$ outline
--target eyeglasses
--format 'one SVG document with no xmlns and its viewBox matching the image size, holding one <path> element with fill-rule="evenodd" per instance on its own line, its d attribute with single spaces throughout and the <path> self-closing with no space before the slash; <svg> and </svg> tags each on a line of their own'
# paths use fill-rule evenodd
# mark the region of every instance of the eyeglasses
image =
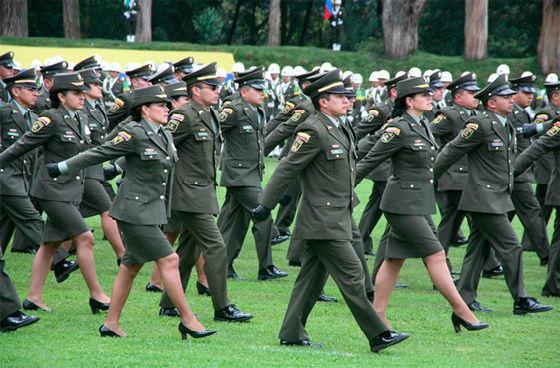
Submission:
<svg viewBox="0 0 560 368">
<path fill-rule="evenodd" d="M 200 89 L 208 89 L 212 91 L 216 91 L 218 88 L 218 86 L 214 85 L 210 85 L 204 84 L 203 86 L 199 86 Z"/>
</svg>

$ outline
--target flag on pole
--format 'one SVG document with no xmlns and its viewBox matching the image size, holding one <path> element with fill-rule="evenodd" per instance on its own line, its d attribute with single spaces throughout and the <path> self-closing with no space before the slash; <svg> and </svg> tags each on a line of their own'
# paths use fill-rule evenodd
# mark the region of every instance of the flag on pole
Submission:
<svg viewBox="0 0 560 368">
<path fill-rule="evenodd" d="M 324 19 L 329 19 L 333 13 L 333 5 L 332 0 L 325 0 L 324 15 Z"/>
</svg>

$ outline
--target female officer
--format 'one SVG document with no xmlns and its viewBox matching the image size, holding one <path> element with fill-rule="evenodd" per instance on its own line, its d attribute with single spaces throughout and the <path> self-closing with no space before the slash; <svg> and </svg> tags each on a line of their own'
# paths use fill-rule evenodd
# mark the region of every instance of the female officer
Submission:
<svg viewBox="0 0 560 368">
<path fill-rule="evenodd" d="M 93 235 L 80 213 L 78 208 L 81 201 L 84 185 L 84 173 L 79 170 L 72 171 L 63 176 L 53 179 L 47 173 L 47 163 L 64 160 L 86 150 L 90 141 L 87 117 L 79 112 L 84 106 L 84 93 L 88 88 L 78 73 L 62 73 L 55 75 L 50 93 L 53 108 L 45 111 L 37 119 L 30 130 L 0 155 L 0 168 L 5 166 L 14 159 L 40 146 L 44 149 L 43 158 L 35 180 L 33 181 L 30 194 L 38 200 L 40 206 L 48 215 L 43 235 L 43 241 L 33 261 L 30 289 L 23 306 L 25 310 L 50 310 L 43 302 L 42 292 L 54 253 L 65 240 L 73 240 L 77 248 L 77 257 L 82 274 L 90 292 L 89 304 L 93 313 L 109 308 L 110 299 L 103 291 L 97 279 L 93 250 Z"/>
<path fill-rule="evenodd" d="M 173 167 L 177 157 L 171 134 L 161 127 L 167 123 L 168 111 L 166 104 L 169 100 L 162 87 L 158 85 L 134 90 L 134 98 L 131 106 L 133 121 L 125 126 L 113 140 L 70 159 L 57 164 L 53 163 L 49 165 L 49 174 L 54 177 L 123 156 L 126 173 L 110 211 L 110 215 L 116 219 L 126 247 L 120 269 L 113 286 L 112 300 L 106 321 L 99 329 L 101 336 L 123 337 L 128 335 L 120 327 L 119 319 L 134 279 L 145 262 L 155 261 L 161 270 L 162 280 L 166 291 L 181 315 L 179 327 L 183 339 L 190 335 L 196 338 L 208 336 L 217 332 L 204 329 L 194 316 L 184 296 L 178 270 L 178 257 L 160 228 L 161 224 L 166 224 L 170 213 L 171 180 L 173 176 Z"/>
<path fill-rule="evenodd" d="M 407 258 L 422 258 L 434 284 L 453 307 L 452 322 L 457 333 L 462 325 L 469 330 L 479 330 L 489 327 L 488 324 L 480 322 L 463 301 L 454 285 L 446 264 L 445 254 L 437 238 L 431 215 L 435 213 L 435 203 L 433 181 L 433 166 L 437 152 L 437 145 L 422 114 L 432 109 L 431 98 L 428 83 L 423 77 L 401 80 L 397 85 L 397 98 L 392 112 L 393 120 L 386 124 L 380 139 L 366 156 L 357 166 L 357 182 L 379 165 L 391 158 L 392 175 L 383 194 L 380 207 L 383 211 L 391 229 L 384 261 L 376 277 L 374 307 L 377 313 L 386 321 L 386 310 L 389 299 L 394 288 L 401 268 Z"/>
</svg>

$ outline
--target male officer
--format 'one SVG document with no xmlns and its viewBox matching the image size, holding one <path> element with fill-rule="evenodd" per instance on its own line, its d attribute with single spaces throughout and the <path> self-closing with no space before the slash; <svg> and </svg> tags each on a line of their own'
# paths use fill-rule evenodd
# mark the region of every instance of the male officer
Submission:
<svg viewBox="0 0 560 368">
<path fill-rule="evenodd" d="M 54 75 L 59 73 L 63 73 L 68 71 L 68 63 L 65 61 L 61 61 L 48 64 L 44 65 L 40 67 L 40 71 L 42 76 L 43 82 L 41 93 L 32 109 L 36 114 L 40 114 L 44 111 L 51 108 L 51 102 L 49 94 L 49 90 L 52 88 Z"/>
<path fill-rule="evenodd" d="M 550 306 L 541 304 L 534 298 L 528 296 L 524 288 L 523 275 L 522 250 L 514 230 L 507 216 L 508 212 L 514 210 L 510 195 L 513 189 L 513 172 L 515 157 L 515 131 L 507 120 L 507 115 L 512 112 L 514 92 L 510 87 L 504 75 L 500 75 L 473 97 L 483 101 L 486 112 L 469 118 L 460 134 L 445 146 L 436 161 L 434 168 L 434 178 L 440 178 L 444 172 L 462 157 L 467 154 L 469 166 L 469 173 L 457 209 L 471 213 L 471 229 L 470 240 L 463 263 L 458 289 L 465 302 L 469 305 L 475 302 L 479 280 L 484 261 L 492 247 L 504 265 L 504 277 L 514 301 L 513 314 L 520 314 L 544 312 L 554 309 Z"/>
<path fill-rule="evenodd" d="M 181 241 L 177 251 L 180 258 L 180 270 L 183 288 L 186 288 L 190 273 L 201 252 L 204 256 L 206 273 L 215 312 L 215 319 L 221 321 L 241 322 L 251 319 L 251 315 L 242 312 L 229 303 L 227 295 L 227 251 L 214 217 L 218 212 L 218 204 L 216 194 L 216 169 L 218 149 L 222 137 L 216 114 L 211 107 L 217 102 L 218 96 L 216 74 L 216 63 L 210 63 L 183 77 L 183 81 L 187 83 L 188 102 L 178 109 L 171 112 L 167 128 L 173 135 L 173 140 L 178 152 L 178 161 L 175 168 L 171 207 L 173 220 L 182 228 Z M 160 303 L 160 315 L 178 314 L 170 298 L 164 293 Z"/>
<path fill-rule="evenodd" d="M 10 102 L 10 97 L 8 92 L 6 89 L 6 85 L 3 79 L 11 77 L 17 72 L 13 69 L 15 65 L 13 59 L 14 54 L 13 51 L 10 51 L 0 56 L 0 101 L 6 102 Z"/>
<path fill-rule="evenodd" d="M 190 56 L 180 60 L 173 64 L 175 77 L 179 80 L 182 80 L 185 76 L 193 71 L 194 59 L 194 58 Z"/>
<path fill-rule="evenodd" d="M 265 190 L 262 203 L 252 211 L 256 219 L 266 219 L 282 196 L 288 184 L 300 176 L 303 190 L 294 236 L 305 240 L 305 251 L 300 272 L 297 278 L 279 335 L 281 345 L 321 346 L 310 341 L 304 326 L 329 274 L 333 277 L 360 328 L 369 340 L 371 350 L 375 352 L 405 340 L 410 335 L 391 332 L 375 312 L 366 295 L 362 265 L 352 246 L 352 210 L 354 206 L 355 152 L 353 133 L 339 119 L 346 114 L 348 106 L 347 92 L 341 79 L 339 70 L 334 70 L 306 87 L 304 92 L 312 98 L 314 106 L 319 112 L 305 121 L 297 128 L 295 140 L 287 157 L 280 162 Z"/>
<path fill-rule="evenodd" d="M 93 69 L 97 75 L 97 77 L 101 77 L 101 66 L 94 56 L 91 56 L 79 62 L 74 66 L 73 71 L 80 72 L 86 69 Z"/>
<path fill-rule="evenodd" d="M 232 265 L 240 252 L 251 219 L 250 210 L 256 206 L 262 194 L 261 182 L 263 178 L 264 164 L 264 125 L 266 120 L 262 105 L 264 98 L 265 81 L 263 75 L 263 67 L 258 67 L 239 73 L 235 83 L 239 85 L 240 98 L 233 100 L 222 108 L 219 117 L 221 128 L 225 136 L 225 143 L 220 164 L 222 172 L 220 184 L 227 188 L 225 201 L 218 217 L 218 224 L 228 251 L 229 278 L 239 278 Z M 270 215 L 265 221 L 253 223 L 252 230 L 255 240 L 259 265 L 258 280 L 267 280 L 286 277 L 287 273 L 279 270 L 272 262 L 271 244 L 272 220 Z"/>
</svg>

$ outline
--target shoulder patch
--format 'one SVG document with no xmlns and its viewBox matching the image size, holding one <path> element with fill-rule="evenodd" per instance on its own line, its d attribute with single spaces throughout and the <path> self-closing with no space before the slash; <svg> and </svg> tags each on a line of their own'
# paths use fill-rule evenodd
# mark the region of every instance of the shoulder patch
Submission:
<svg viewBox="0 0 560 368">
<path fill-rule="evenodd" d="M 32 126 L 31 130 L 33 131 L 31 132 L 37 132 L 39 131 L 46 126 L 47 126 L 51 123 L 51 119 L 50 118 L 45 116 L 42 116 L 38 118 Z"/>
<path fill-rule="evenodd" d="M 173 119 L 179 121 L 183 121 L 185 117 L 183 114 L 177 113 L 175 113 L 171 115 L 171 119 Z"/>
<path fill-rule="evenodd" d="M 379 110 L 377 109 L 370 109 L 368 112 L 368 114 L 373 116 L 375 117 L 379 115 Z"/>
<path fill-rule="evenodd" d="M 560 125 L 557 121 L 545 134 L 551 137 L 557 135 L 560 130 Z"/>
<path fill-rule="evenodd" d="M 399 135 L 400 133 L 400 128 L 396 127 L 387 127 L 385 130 L 385 132 L 392 133 L 396 135 Z"/>
<path fill-rule="evenodd" d="M 540 123 L 545 121 L 549 119 L 549 115 L 546 113 L 540 113 L 535 116 L 534 122 L 536 123 Z"/>
<path fill-rule="evenodd" d="M 308 142 L 310 138 L 310 135 L 306 133 L 300 132 L 298 133 L 297 133 L 296 137 L 291 147 L 291 152 L 296 152 L 300 149 L 303 144 Z"/>
<path fill-rule="evenodd" d="M 382 143 L 387 143 L 391 141 L 394 137 L 399 135 L 400 133 L 400 128 L 394 127 L 387 127 L 381 137 L 380 140 Z"/>
<path fill-rule="evenodd" d="M 112 140 L 113 145 L 116 145 L 125 141 L 131 140 L 132 136 L 130 133 L 124 131 L 120 131 Z"/>
<path fill-rule="evenodd" d="M 185 117 L 183 114 L 175 113 L 171 115 L 170 119 L 166 125 L 166 128 L 172 133 L 176 132 L 177 129 L 180 124 L 184 119 Z"/>
<path fill-rule="evenodd" d="M 304 114 L 305 114 L 306 110 L 302 109 L 297 109 L 299 110 L 295 110 L 295 111 L 290 118 L 291 121 L 295 122 L 299 121 Z"/>
<path fill-rule="evenodd" d="M 295 106 L 296 105 L 292 102 L 288 101 L 285 105 L 282 110 L 282 113 L 286 114 L 290 112 Z"/>
<path fill-rule="evenodd" d="M 219 122 L 221 122 L 225 121 L 228 117 L 228 116 L 232 114 L 234 110 L 232 108 L 228 108 L 226 107 L 221 110 L 219 115 L 218 118 Z"/>
<path fill-rule="evenodd" d="M 435 119 L 430 123 L 435 124 L 437 124 L 441 122 L 447 118 L 444 114 L 438 114 Z"/>
<path fill-rule="evenodd" d="M 110 108 L 111 109 L 108 111 L 113 113 L 117 111 L 123 106 L 125 102 L 121 99 L 120 98 L 116 98 L 114 102 L 114 105 Z"/>
<path fill-rule="evenodd" d="M 461 135 L 464 140 L 469 139 L 479 127 L 479 125 L 475 123 L 467 123 L 464 129 L 462 130 Z"/>
</svg>

